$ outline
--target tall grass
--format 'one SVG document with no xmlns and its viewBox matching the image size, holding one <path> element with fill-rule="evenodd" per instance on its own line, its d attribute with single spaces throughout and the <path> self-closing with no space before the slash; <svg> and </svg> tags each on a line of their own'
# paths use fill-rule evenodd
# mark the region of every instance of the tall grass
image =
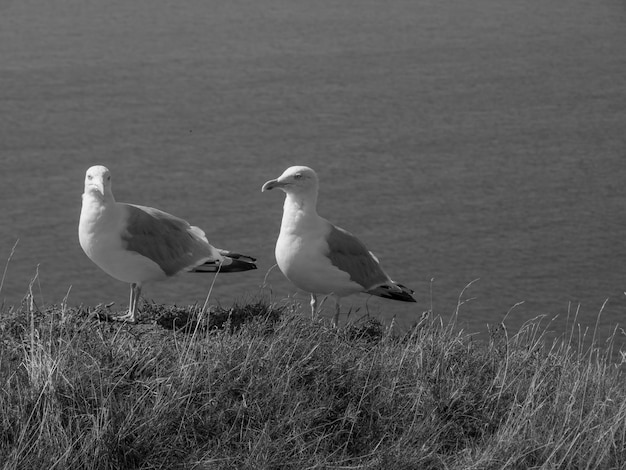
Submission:
<svg viewBox="0 0 626 470">
<path fill-rule="evenodd" d="M 11 250 L 11 251 L 7 260 L 4 267 L 2 276 L 0 279 L 0 295 L 1 295 L 6 277 L 9 265 L 15 253 L 15 250 L 19 242 L 19 239 L 17 239 Z M 0 309 L 3 310 L 4 308 L 4 299 L 0 304 Z"/>
<path fill-rule="evenodd" d="M 568 340 L 549 341 L 539 318 L 512 335 L 502 326 L 490 331 L 489 341 L 477 342 L 430 313 L 408 334 L 396 334 L 371 318 L 337 329 L 300 311 L 298 304 L 277 305 L 263 301 L 255 301 L 199 317 L 201 309 L 145 305 L 141 324 L 131 325 L 98 321 L 107 308 L 5 309 L 0 326 L 0 459 L 4 469 L 119 469 L 124 468 L 273 469 L 342 468 L 429 469 L 624 468 L 626 464 L 626 385 L 608 347 L 582 349 Z"/>
</svg>

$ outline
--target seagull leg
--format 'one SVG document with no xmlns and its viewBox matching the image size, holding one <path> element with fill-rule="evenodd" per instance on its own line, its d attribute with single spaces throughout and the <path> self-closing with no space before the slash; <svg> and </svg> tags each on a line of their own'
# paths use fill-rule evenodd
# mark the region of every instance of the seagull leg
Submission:
<svg viewBox="0 0 626 470">
<path fill-rule="evenodd" d="M 315 319 L 318 312 L 317 311 L 317 299 L 316 294 L 312 293 L 311 294 L 310 293 L 311 297 L 310 303 L 312 314 L 312 319 Z"/>
<path fill-rule="evenodd" d="M 335 306 L 336 308 L 334 317 L 333 322 L 333 326 L 336 327 L 338 326 L 339 317 L 340 313 L 340 305 L 339 298 L 337 297 L 335 297 Z"/>
<path fill-rule="evenodd" d="M 131 293 L 134 293 L 132 304 L 132 310 L 130 313 L 130 317 L 129 321 L 134 323 L 136 321 L 136 317 L 135 317 L 137 309 L 137 304 L 139 300 L 142 288 L 141 283 L 133 283 L 131 286 Z M 130 305 L 129 308 L 130 310 Z"/>
<path fill-rule="evenodd" d="M 119 316 L 114 319 L 117 321 L 127 321 L 133 323 L 136 321 L 135 316 L 137 303 L 140 296 L 141 290 L 141 284 L 137 283 L 132 283 L 130 291 L 129 308 L 128 312 L 126 314 Z"/>
</svg>

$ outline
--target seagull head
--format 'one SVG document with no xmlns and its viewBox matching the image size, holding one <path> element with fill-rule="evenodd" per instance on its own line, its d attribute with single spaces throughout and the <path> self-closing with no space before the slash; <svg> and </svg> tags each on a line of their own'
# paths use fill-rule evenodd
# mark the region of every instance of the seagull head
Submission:
<svg viewBox="0 0 626 470">
<path fill-rule="evenodd" d="M 111 175 L 109 170 L 105 166 L 97 165 L 89 168 L 86 173 L 85 180 L 85 188 L 84 190 L 85 194 L 89 194 L 98 196 L 103 199 L 107 193 L 111 194 Z"/>
<path fill-rule="evenodd" d="M 312 192 L 316 194 L 318 187 L 318 179 L 314 170 L 305 166 L 292 166 L 283 172 L 281 176 L 275 179 L 267 181 L 262 187 L 262 192 L 276 188 L 280 189 L 286 193 L 294 195 L 308 193 Z"/>
</svg>

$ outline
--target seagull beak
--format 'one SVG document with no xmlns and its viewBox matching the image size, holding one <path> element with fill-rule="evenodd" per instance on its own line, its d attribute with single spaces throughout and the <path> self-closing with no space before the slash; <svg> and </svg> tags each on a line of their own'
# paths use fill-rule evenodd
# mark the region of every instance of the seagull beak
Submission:
<svg viewBox="0 0 626 470">
<path fill-rule="evenodd" d="M 273 179 L 275 180 L 270 180 L 265 183 L 262 187 L 262 192 L 264 192 L 275 188 L 278 187 L 284 186 L 285 185 L 278 180 L 279 179 Z"/>
<path fill-rule="evenodd" d="M 96 179 L 96 180 L 89 183 L 89 186 L 104 196 L 104 183 L 103 179 Z"/>
</svg>

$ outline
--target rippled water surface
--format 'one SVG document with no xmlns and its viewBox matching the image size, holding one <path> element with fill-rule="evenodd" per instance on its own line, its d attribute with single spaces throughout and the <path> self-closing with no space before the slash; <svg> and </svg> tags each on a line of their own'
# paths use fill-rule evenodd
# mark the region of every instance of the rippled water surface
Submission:
<svg viewBox="0 0 626 470">
<path fill-rule="evenodd" d="M 260 192 L 261 184 L 295 163 L 315 167 L 321 179 L 320 214 L 358 235 L 377 254 L 392 277 L 416 289 L 417 306 L 355 296 L 344 301 L 344 307 L 374 312 L 408 327 L 428 307 L 448 318 L 466 284 L 478 278 L 464 293 L 458 322 L 470 331 L 481 331 L 504 318 L 514 327 L 539 314 L 564 319 L 579 309 L 578 321 L 593 327 L 604 300 L 609 299 L 599 321 L 604 334 L 626 314 L 625 174 L 626 170 L 626 9 L 621 1 L 550 0 L 480 0 L 444 2 L 423 0 L 261 1 L 82 1 L 0 0 L 0 257 L 7 258 L 19 238 L 0 295 L 7 306 L 20 303 L 37 268 L 39 275 L 34 287 L 39 304 L 59 303 L 68 293 L 69 304 L 127 303 L 128 287 L 104 274 L 83 255 L 76 236 L 84 172 L 91 164 L 102 163 L 112 169 L 117 200 L 159 207 L 204 228 L 213 244 L 258 256 L 259 271 L 218 277 L 211 296 L 224 305 L 257 295 L 267 273 L 266 294 L 278 300 L 290 295 L 306 301 L 276 270 L 269 271 L 282 210 L 282 194 Z M 145 296 L 156 301 L 183 304 L 203 302 L 213 278 L 188 274 L 170 282 L 145 287 Z"/>
</svg>

